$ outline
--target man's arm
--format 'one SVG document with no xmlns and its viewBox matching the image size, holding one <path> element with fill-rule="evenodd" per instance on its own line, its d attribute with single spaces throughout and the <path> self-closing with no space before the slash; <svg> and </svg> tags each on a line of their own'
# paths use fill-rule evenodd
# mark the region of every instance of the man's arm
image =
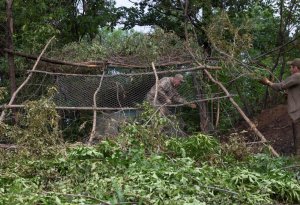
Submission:
<svg viewBox="0 0 300 205">
<path fill-rule="evenodd" d="M 288 89 L 293 86 L 300 84 L 300 76 L 299 74 L 295 75 L 295 74 L 289 77 L 285 80 L 281 82 L 277 83 L 274 83 L 267 79 L 268 78 L 263 78 L 260 82 L 265 85 L 269 86 L 273 89 L 279 91 L 285 90 Z"/>
<path fill-rule="evenodd" d="M 159 88 L 157 94 L 158 98 L 164 99 L 165 103 L 170 104 L 173 102 L 171 100 L 164 91 L 160 89 Z"/>
<path fill-rule="evenodd" d="M 186 104 L 187 102 L 187 100 L 179 95 L 179 93 L 175 90 L 173 90 L 173 92 L 172 101 L 176 103 Z"/>
<path fill-rule="evenodd" d="M 172 104 L 171 96 L 169 96 L 169 93 L 168 95 L 170 88 L 169 89 L 168 79 L 166 78 L 164 78 L 160 80 L 157 91 L 157 97 L 161 99 L 163 99 L 164 102 L 168 104 Z"/>
</svg>

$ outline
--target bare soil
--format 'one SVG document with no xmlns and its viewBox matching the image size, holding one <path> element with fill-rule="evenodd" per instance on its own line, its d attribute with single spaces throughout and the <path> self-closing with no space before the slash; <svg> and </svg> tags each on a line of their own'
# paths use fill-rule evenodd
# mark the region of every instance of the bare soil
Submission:
<svg viewBox="0 0 300 205">
<path fill-rule="evenodd" d="M 287 112 L 286 105 L 279 105 L 272 108 L 264 110 L 257 116 L 252 120 L 256 125 L 258 129 L 265 137 L 270 143 L 270 144 L 279 154 L 287 156 L 288 155 L 292 155 L 293 151 L 293 139 L 292 122 Z M 250 134 L 252 131 L 247 132 Z M 250 128 L 245 128 L 248 129 Z"/>
<path fill-rule="evenodd" d="M 276 151 L 284 155 L 291 155 L 293 152 L 293 139 L 292 122 L 287 112 L 287 108 L 286 105 L 278 105 L 276 107 L 262 111 L 260 115 L 259 115 L 257 119 L 258 125 L 258 129 L 264 134 L 268 141 L 269 141 Z"/>
</svg>

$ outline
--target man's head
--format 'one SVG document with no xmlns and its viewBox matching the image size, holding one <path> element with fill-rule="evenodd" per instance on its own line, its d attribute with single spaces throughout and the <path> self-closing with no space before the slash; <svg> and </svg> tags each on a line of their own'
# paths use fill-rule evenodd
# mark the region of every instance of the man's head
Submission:
<svg viewBox="0 0 300 205">
<path fill-rule="evenodd" d="M 290 65 L 290 69 L 292 74 L 300 72 L 300 58 L 296 58 L 292 61 L 288 61 L 287 64 Z"/>
<path fill-rule="evenodd" d="M 173 78 L 173 84 L 176 88 L 177 87 L 183 82 L 184 82 L 184 78 L 182 74 L 176 74 Z"/>
</svg>

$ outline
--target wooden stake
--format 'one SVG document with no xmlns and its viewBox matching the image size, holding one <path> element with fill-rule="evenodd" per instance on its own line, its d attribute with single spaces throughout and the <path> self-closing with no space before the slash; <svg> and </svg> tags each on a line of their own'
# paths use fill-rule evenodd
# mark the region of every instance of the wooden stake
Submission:
<svg viewBox="0 0 300 205">
<path fill-rule="evenodd" d="M 7 46 L 8 48 L 13 50 L 14 49 L 13 42 L 13 10 L 12 8 L 13 4 L 13 0 L 6 0 L 6 4 L 7 22 Z M 14 55 L 13 55 L 9 53 L 7 55 L 9 73 L 10 89 L 10 93 L 12 96 L 16 89 L 16 83 L 15 70 Z"/>
<path fill-rule="evenodd" d="M 152 66 L 156 81 L 155 86 L 155 92 L 154 101 L 154 105 L 158 104 L 157 103 L 157 98 L 158 84 L 159 78 L 158 77 L 154 63 L 152 61 Z"/>
<path fill-rule="evenodd" d="M 13 94 L 8 104 L 8 106 L 12 105 L 16 97 L 16 96 L 18 93 L 25 85 L 30 79 L 31 78 L 33 73 L 31 72 L 26 79 L 17 89 Z M 46 50 L 50 43 L 55 37 L 53 36 L 48 42 L 42 51 L 34 65 L 32 69 L 33 72 L 36 68 L 42 56 Z M 1 123 L 4 119 L 5 115 L 5 110 L 3 110 L 0 117 L 0 121 Z"/>
<path fill-rule="evenodd" d="M 248 124 L 250 126 L 251 130 L 253 130 L 256 135 L 260 138 L 263 143 L 266 143 L 267 141 L 265 137 L 262 134 L 256 127 L 254 123 L 250 120 L 239 106 L 232 97 L 229 97 L 229 99 L 234 106 L 245 120 Z M 211 81 L 215 83 L 224 91 L 227 96 L 230 96 L 230 94 L 227 89 L 226 89 L 222 83 L 214 79 L 210 73 L 210 72 L 205 69 L 204 70 L 205 73 Z M 279 155 L 274 149 L 271 145 L 267 145 L 274 156 L 279 157 Z"/>
<path fill-rule="evenodd" d="M 111 60 L 107 60 L 91 62 L 71 62 L 53 59 L 43 57 L 40 60 L 48 63 L 60 65 L 75 66 L 79 67 L 94 68 L 101 68 L 106 66 L 111 67 L 130 68 L 141 69 L 150 68 L 149 64 L 148 63 L 139 65 L 137 64 L 129 64 L 117 62 Z M 191 64 L 194 62 L 190 60 L 188 61 L 177 61 L 163 62 L 155 65 L 158 67 L 168 66 L 177 65 L 182 65 Z M 36 60 L 37 58 L 36 56 L 32 55 L 30 55 L 19 52 L 14 51 L 10 49 L 4 48 L 3 51 L 10 54 L 18 56 L 27 58 L 28 59 Z M 221 69 L 221 67 L 217 66 L 206 66 L 205 65 L 206 69 L 217 70 Z"/>
<path fill-rule="evenodd" d="M 248 124 L 250 126 L 251 130 L 253 130 L 256 135 L 261 139 L 262 143 L 266 143 L 267 141 L 265 137 L 263 135 L 256 127 L 254 123 L 250 120 L 239 106 L 231 96 L 230 94 L 223 84 L 219 81 L 215 80 L 208 70 L 207 69 L 203 69 L 204 73 L 207 75 L 209 79 L 220 87 L 229 98 L 229 99 L 233 105 Z M 203 65 L 197 60 L 197 59 L 191 50 L 189 46 L 186 47 L 190 54 L 198 65 L 201 66 Z M 270 145 L 268 145 L 269 150 L 271 151 L 274 156 L 279 157 L 279 155 L 274 148 Z"/>
<path fill-rule="evenodd" d="M 93 111 L 93 125 L 92 129 L 88 143 L 88 145 L 91 145 L 92 142 L 95 137 L 96 132 L 97 116 L 97 109 L 96 111 L 97 105 L 97 101 L 96 97 L 97 95 L 100 90 L 103 80 L 105 72 L 105 71 L 104 69 L 100 80 L 99 85 L 97 89 L 94 94 L 93 99 L 93 106 L 94 110 Z"/>
</svg>

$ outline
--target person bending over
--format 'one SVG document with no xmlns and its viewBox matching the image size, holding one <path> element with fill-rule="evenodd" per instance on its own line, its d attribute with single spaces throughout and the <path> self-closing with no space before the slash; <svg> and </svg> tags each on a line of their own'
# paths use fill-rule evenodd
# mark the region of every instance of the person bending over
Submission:
<svg viewBox="0 0 300 205">
<path fill-rule="evenodd" d="M 165 77 L 161 79 L 158 81 L 157 90 L 157 97 L 156 102 L 154 102 L 155 98 L 156 88 L 156 83 L 147 94 L 146 99 L 152 106 L 158 109 L 161 115 L 165 115 L 166 116 L 171 114 L 171 112 L 168 108 L 167 105 L 180 104 L 186 104 L 193 109 L 196 108 L 196 104 L 192 103 L 188 104 L 188 102 L 182 97 L 180 95 L 177 90 L 177 89 L 181 84 L 184 80 L 183 75 L 179 74 L 177 74 L 173 77 Z"/>
</svg>

